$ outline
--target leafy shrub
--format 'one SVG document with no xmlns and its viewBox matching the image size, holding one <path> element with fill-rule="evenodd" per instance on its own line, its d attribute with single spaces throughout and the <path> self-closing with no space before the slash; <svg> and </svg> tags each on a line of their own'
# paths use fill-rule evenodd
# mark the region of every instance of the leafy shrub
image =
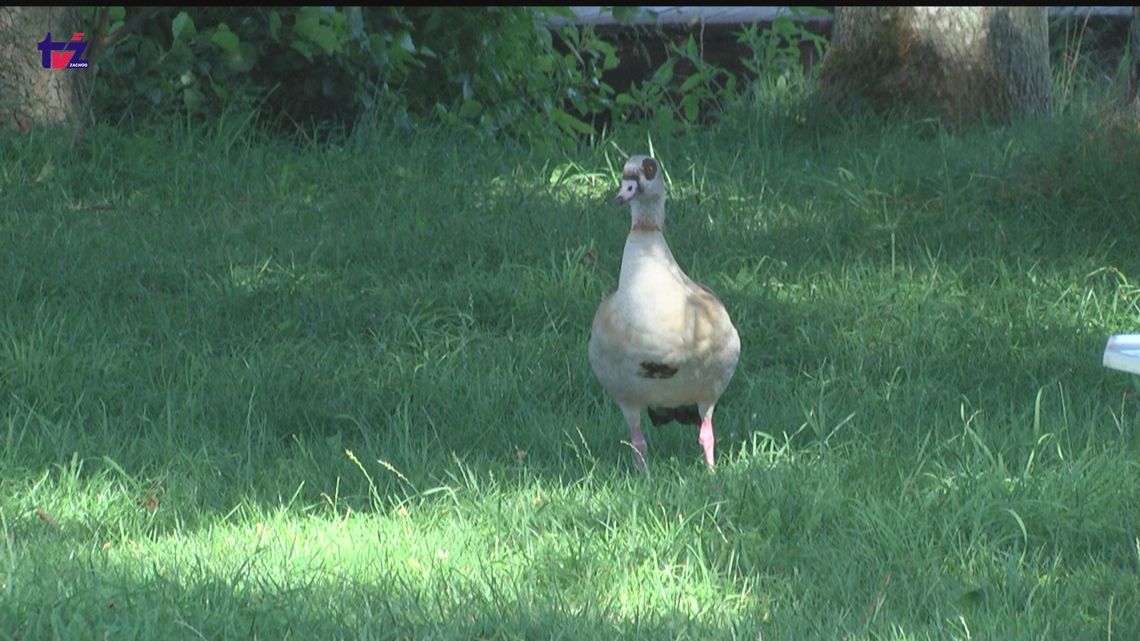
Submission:
<svg viewBox="0 0 1140 641">
<path fill-rule="evenodd" d="M 588 26 L 552 25 L 551 16 L 571 15 L 566 9 L 505 7 L 476 8 L 404 7 L 222 7 L 149 9 L 113 7 L 87 10 L 97 50 L 107 46 L 94 65 L 99 78 L 94 84 L 94 109 L 105 119 L 167 118 L 179 113 L 201 118 L 228 108 L 259 109 L 262 119 L 278 126 L 347 126 L 375 112 L 409 127 L 426 119 L 467 127 L 487 136 L 516 138 L 534 144 L 569 144 L 594 133 L 595 120 L 650 120 L 653 126 L 668 131 L 702 121 L 737 94 L 742 84 L 734 74 L 703 59 L 694 40 L 669 45 L 671 56 L 650 76 L 619 95 L 602 78 L 619 64 L 615 48 Z M 807 37 L 818 46 L 823 42 L 791 19 L 782 16 L 765 32 L 747 26 L 740 39 L 752 52 L 744 67 L 757 76 L 799 61 L 799 42 Z M 630 18 L 630 10 L 613 9 L 619 18 Z M 683 77 L 674 73 L 679 64 L 689 71 Z"/>
<path fill-rule="evenodd" d="M 286 122 L 350 123 L 367 112 L 379 110 L 462 123 L 491 134 L 572 136 L 590 131 L 582 119 L 609 107 L 611 89 L 601 81 L 601 73 L 618 65 L 613 47 L 597 38 L 591 28 L 553 30 L 548 17 L 558 10 L 518 8 L 325 7 L 247 8 L 129 9 L 142 18 L 128 35 L 112 43 L 97 63 L 100 81 L 95 84 L 95 106 L 102 116 L 112 118 L 167 117 L 176 113 L 211 114 L 225 107 L 250 108 L 261 104 L 265 115 Z M 122 7 L 87 12 L 96 36 L 121 32 L 132 17 Z M 557 33 L 566 52 L 560 52 L 554 42 Z"/>
<path fill-rule="evenodd" d="M 801 43 L 806 41 L 814 48 L 817 59 L 822 56 L 826 43 L 823 37 L 810 31 L 797 17 L 824 14 L 823 10 L 809 7 L 792 7 L 787 14 L 778 15 L 767 29 L 761 29 L 754 23 L 743 24 L 736 41 L 748 51 L 741 60 L 746 73 L 740 76 L 703 58 L 696 41 L 691 35 L 681 43 L 667 42 L 669 57 L 644 81 L 632 85 L 628 92 L 615 96 L 616 114 L 623 121 L 648 120 L 655 131 L 668 132 L 708 121 L 744 91 L 754 79 L 763 79 L 784 87 L 794 79 L 802 78 L 800 63 Z M 678 73 L 683 67 L 688 73 Z"/>
<path fill-rule="evenodd" d="M 758 29 L 756 23 L 743 25 L 739 34 L 738 42 L 748 47 L 751 55 L 742 61 L 744 67 L 752 74 L 771 78 L 786 77 L 791 70 L 799 67 L 801 43 L 806 42 L 813 48 L 816 59 L 821 59 L 826 45 L 825 39 L 806 28 L 803 23 L 793 18 L 827 15 L 824 10 L 812 7 L 789 7 L 790 15 L 782 14 L 774 18 L 770 27 L 762 31 Z"/>
</svg>

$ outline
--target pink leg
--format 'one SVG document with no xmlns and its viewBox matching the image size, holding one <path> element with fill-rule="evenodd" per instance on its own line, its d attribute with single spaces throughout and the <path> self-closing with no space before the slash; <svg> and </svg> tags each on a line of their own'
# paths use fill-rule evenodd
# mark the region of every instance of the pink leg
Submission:
<svg viewBox="0 0 1140 641">
<path fill-rule="evenodd" d="M 645 454 L 647 450 L 646 442 L 640 427 L 641 408 L 621 406 L 621 409 L 626 419 L 630 432 L 630 441 L 633 446 L 635 462 L 639 470 L 643 472 L 646 470 L 645 459 Z"/>
<path fill-rule="evenodd" d="M 703 448 L 707 464 L 710 468 L 714 468 L 714 450 L 715 438 L 712 423 L 710 419 L 704 419 L 701 424 L 699 434 L 699 441 Z"/>
<path fill-rule="evenodd" d="M 710 469 L 714 468 L 714 451 L 715 439 L 712 421 L 712 417 L 714 406 L 702 407 L 699 408 L 702 417 L 702 421 L 700 426 L 698 439 L 704 451 L 706 462 Z"/>
</svg>

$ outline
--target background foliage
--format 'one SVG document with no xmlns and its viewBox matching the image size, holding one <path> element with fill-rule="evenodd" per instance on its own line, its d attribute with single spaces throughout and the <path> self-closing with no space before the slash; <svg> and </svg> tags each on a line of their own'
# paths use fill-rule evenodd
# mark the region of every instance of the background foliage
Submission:
<svg viewBox="0 0 1140 641">
<path fill-rule="evenodd" d="M 96 66 L 101 79 L 94 84 L 94 107 L 100 118 L 114 121 L 170 117 L 174 113 L 206 118 L 230 107 L 242 112 L 260 106 L 262 119 L 280 125 L 348 126 L 379 112 L 405 126 L 434 121 L 463 126 L 490 136 L 506 135 L 534 143 L 567 143 L 596 133 L 596 124 L 647 118 L 666 132 L 693 123 L 744 89 L 736 74 L 703 59 L 693 39 L 668 45 L 670 55 L 652 75 L 618 94 L 602 77 L 619 64 L 617 52 L 592 26 L 553 25 L 552 17 L 572 15 L 564 8 L 285 7 L 272 9 L 215 7 L 150 9 L 113 7 L 87 10 L 93 34 L 110 41 Z M 809 39 L 822 51 L 823 40 L 785 15 L 764 31 L 751 26 L 741 30 L 740 41 L 752 52 L 743 64 L 752 77 L 796 74 L 800 40 Z M 683 76 L 673 73 L 679 62 L 692 71 Z M 618 19 L 630 20 L 631 11 L 616 9 Z"/>
</svg>

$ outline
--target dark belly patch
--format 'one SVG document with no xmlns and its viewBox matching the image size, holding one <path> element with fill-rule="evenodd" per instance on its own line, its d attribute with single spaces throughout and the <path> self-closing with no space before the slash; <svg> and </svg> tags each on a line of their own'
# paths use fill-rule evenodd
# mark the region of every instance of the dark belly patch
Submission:
<svg viewBox="0 0 1140 641">
<path fill-rule="evenodd" d="M 660 426 L 675 421 L 680 424 L 697 426 L 701 424 L 701 417 L 697 405 L 688 405 L 675 408 L 648 407 L 647 409 L 650 420 L 654 426 Z"/>
<path fill-rule="evenodd" d="M 642 362 L 639 369 L 638 375 L 644 378 L 657 379 L 665 379 L 672 378 L 679 370 L 664 363 Z"/>
</svg>

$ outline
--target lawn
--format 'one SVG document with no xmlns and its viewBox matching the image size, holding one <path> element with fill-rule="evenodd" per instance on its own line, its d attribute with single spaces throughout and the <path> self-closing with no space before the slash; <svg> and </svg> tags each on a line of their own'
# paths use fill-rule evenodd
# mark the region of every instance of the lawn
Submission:
<svg viewBox="0 0 1140 641">
<path fill-rule="evenodd" d="M 284 141 L 257 134 L 239 117 L 200 127 L 89 128 L 82 140 L 40 131 L 0 140 L 0 392 L 0 639 L 1042 639 L 1126 639 L 1140 629 L 1140 402 L 1134 377 L 1100 367 L 1106 336 L 1140 329 L 1140 137 L 1135 126 L 1099 108 L 1072 109 L 1050 120 L 951 132 L 929 122 L 818 118 L 789 103 L 770 108 L 759 98 L 711 126 L 653 139 L 633 128 L 570 156 L 552 156 L 433 129 L 411 134 L 381 125 L 339 142 Z M 706 470 L 693 427 L 650 428 L 647 475 L 636 473 L 622 415 L 593 377 L 585 354 L 590 321 L 601 296 L 615 287 L 629 211 L 610 204 L 625 155 L 650 151 L 660 158 L 669 180 L 667 239 L 683 268 L 721 294 L 739 329 L 744 349 L 735 378 L 717 408 L 718 469 Z"/>
</svg>

